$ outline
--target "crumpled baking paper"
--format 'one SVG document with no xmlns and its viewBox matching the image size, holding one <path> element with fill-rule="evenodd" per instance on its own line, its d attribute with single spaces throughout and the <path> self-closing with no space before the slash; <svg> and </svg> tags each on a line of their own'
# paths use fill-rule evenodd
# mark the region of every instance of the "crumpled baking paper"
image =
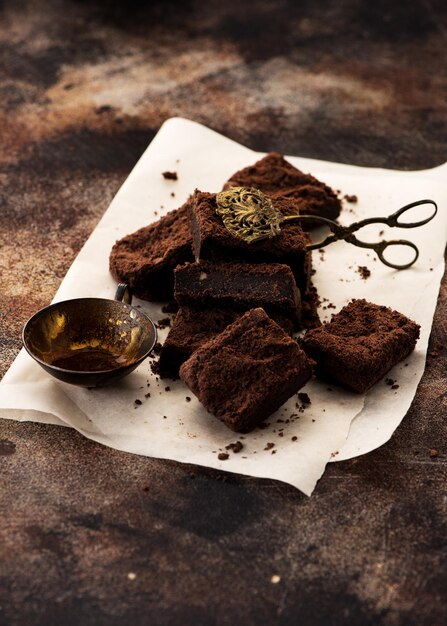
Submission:
<svg viewBox="0 0 447 626">
<path fill-rule="evenodd" d="M 322 299 L 321 316 L 326 319 L 354 297 L 390 306 L 406 314 L 422 326 L 421 337 L 413 354 L 387 374 L 399 385 L 394 390 L 382 380 L 365 397 L 313 380 L 302 389 L 310 397 L 311 405 L 304 405 L 296 395 L 269 418 L 267 427 L 242 436 L 233 433 L 207 412 L 181 381 L 157 380 L 146 361 L 133 373 L 114 387 L 92 390 L 74 387 L 52 379 L 22 350 L 0 384 L 0 417 L 70 426 L 92 440 L 123 451 L 217 468 L 252 476 L 278 479 L 295 486 L 307 495 L 311 494 L 328 461 L 345 459 L 369 452 L 387 441 L 407 412 L 424 369 L 427 345 L 441 278 L 444 270 L 444 251 L 447 235 L 445 165 L 428 171 L 404 172 L 363 168 L 289 156 L 293 164 L 346 194 L 358 196 L 358 203 L 346 203 L 340 222 L 346 224 L 368 216 L 388 215 L 409 202 L 432 197 L 439 205 L 439 214 L 430 224 L 414 230 L 391 229 L 378 225 L 370 227 L 365 239 L 390 238 L 409 238 L 420 247 L 420 259 L 411 269 L 399 272 L 382 265 L 373 252 L 339 242 L 313 254 L 316 273 L 314 280 Z M 194 122 L 175 117 L 164 124 L 127 179 L 69 270 L 53 301 L 79 297 L 113 297 L 116 286 L 107 269 L 110 250 L 116 240 L 179 206 L 196 187 L 205 191 L 218 191 L 232 173 L 258 159 L 260 155 Z M 166 316 L 156 304 L 133 300 L 156 321 Z M 165 180 L 161 173 L 167 170 L 178 172 L 178 181 Z M 237 454 L 225 447 L 239 440 L 244 446 Z M 358 267 L 365 266 L 372 272 L 368 279 L 361 278 Z M 228 460 L 218 460 L 221 452 L 229 455 Z M 161 342 L 168 332 L 162 329 L 159 334 Z M 421 214 L 414 214 L 414 220 L 421 219 Z"/>
</svg>

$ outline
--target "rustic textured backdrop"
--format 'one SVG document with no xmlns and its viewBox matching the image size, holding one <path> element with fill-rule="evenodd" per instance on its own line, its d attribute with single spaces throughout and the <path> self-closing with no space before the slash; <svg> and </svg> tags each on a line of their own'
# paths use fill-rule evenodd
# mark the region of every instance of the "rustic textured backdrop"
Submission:
<svg viewBox="0 0 447 626">
<path fill-rule="evenodd" d="M 435 166 L 447 160 L 447 65 L 446 61 L 447 13 L 443 0 L 405 2 L 340 0 L 336 2 L 219 0 L 126 1 L 0 1 L 0 345 L 0 374 L 4 373 L 19 350 L 21 327 L 30 314 L 49 302 L 75 256 L 162 121 L 176 114 L 202 122 L 251 147 L 362 165 L 409 169 Z M 285 485 L 124 454 L 95 444 L 67 429 L 3 421 L 0 425 L 0 625 L 93 625 L 334 624 L 435 625 L 446 623 L 447 551 L 446 429 L 447 295 L 442 285 L 426 372 L 408 416 L 389 444 L 364 457 L 330 467 L 310 500 Z"/>
</svg>

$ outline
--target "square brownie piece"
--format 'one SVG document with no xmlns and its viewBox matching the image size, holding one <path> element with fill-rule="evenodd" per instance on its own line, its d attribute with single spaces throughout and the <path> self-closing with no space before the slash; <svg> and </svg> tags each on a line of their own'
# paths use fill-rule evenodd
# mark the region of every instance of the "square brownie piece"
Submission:
<svg viewBox="0 0 447 626">
<path fill-rule="evenodd" d="M 137 297 L 150 301 L 163 301 L 172 300 L 174 282 L 173 271 L 176 266 L 185 262 L 193 260 L 192 247 L 192 238 L 189 225 L 187 202 L 180 208 L 170 212 L 156 222 L 140 229 L 116 242 L 112 249 L 109 260 L 110 271 L 116 280 L 127 283 Z"/>
<path fill-rule="evenodd" d="M 283 156 L 275 152 L 271 152 L 255 163 L 233 174 L 222 189 L 238 186 L 256 188 L 273 198 L 285 198 L 293 203 L 294 212 L 310 215 L 322 216 L 331 219 L 336 219 L 342 210 L 341 202 L 336 193 L 327 185 L 309 174 L 304 173 L 285 160 Z"/>
<path fill-rule="evenodd" d="M 202 345 L 220 333 L 230 324 L 242 316 L 243 312 L 228 308 L 194 308 L 186 306 L 180 308 L 171 326 L 162 348 L 159 360 L 160 377 L 165 378 L 178 378 L 180 365 L 185 361 Z M 293 333 L 294 323 L 288 318 L 278 314 L 272 317 L 290 337 Z"/>
<path fill-rule="evenodd" d="M 330 322 L 307 332 L 301 342 L 302 347 L 309 356 L 316 361 L 316 373 L 322 377 L 336 382 L 359 393 L 364 393 L 376 383 L 395 365 L 410 354 L 414 349 L 419 336 L 420 326 L 402 314 L 385 306 L 370 303 L 363 299 L 353 300 L 338 313 L 333 316 Z"/>
<path fill-rule="evenodd" d="M 180 368 L 180 376 L 209 412 L 215 415 L 232 430 L 238 432 L 247 432 L 253 429 L 276 410 L 308 381 L 312 372 L 310 362 L 297 343 L 286 334 L 260 307 L 248 312 L 229 326 L 220 334 L 199 348 Z"/>
<path fill-rule="evenodd" d="M 278 263 L 288 265 L 291 269 L 302 295 L 308 290 L 310 276 L 311 254 L 305 247 L 310 241 L 308 234 L 304 232 L 298 223 L 285 224 L 278 236 L 249 244 L 242 239 L 231 234 L 224 225 L 220 216 L 216 214 L 217 203 L 216 194 L 203 192 L 196 190 L 192 197 L 188 208 L 190 217 L 193 240 L 193 249 L 196 259 L 216 261 L 256 263 Z M 286 215 L 296 213 L 287 200 L 279 199 L 275 202 L 275 206 Z"/>
<path fill-rule="evenodd" d="M 197 307 L 228 307 L 246 311 L 252 308 L 261 307 L 269 314 L 274 313 L 279 313 L 293 320 L 298 328 L 301 315 L 301 301 L 300 294 L 289 266 L 280 264 L 215 263 L 206 261 L 195 263 L 188 263 L 176 268 L 174 275 L 175 284 L 174 295 L 177 302 L 181 305 L 189 305 Z"/>
</svg>

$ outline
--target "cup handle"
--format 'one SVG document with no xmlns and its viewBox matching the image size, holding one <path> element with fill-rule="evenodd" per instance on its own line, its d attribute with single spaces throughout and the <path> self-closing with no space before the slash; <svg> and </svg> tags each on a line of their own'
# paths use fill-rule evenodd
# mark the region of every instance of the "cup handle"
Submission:
<svg viewBox="0 0 447 626">
<path fill-rule="evenodd" d="M 127 284 L 123 283 L 119 283 L 114 297 L 115 300 L 125 303 L 130 305 L 132 301 L 132 294 L 130 288 Z"/>
</svg>

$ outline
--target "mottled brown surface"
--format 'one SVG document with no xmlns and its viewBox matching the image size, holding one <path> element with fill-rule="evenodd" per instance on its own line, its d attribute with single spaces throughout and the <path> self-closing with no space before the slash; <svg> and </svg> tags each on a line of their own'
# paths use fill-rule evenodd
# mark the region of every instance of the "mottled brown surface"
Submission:
<svg viewBox="0 0 447 626">
<path fill-rule="evenodd" d="M 446 54 L 447 14 L 442 0 L 403 2 L 342 0 L 333 2 L 179 0 L 170 2 L 0 1 L 0 266 L 1 270 L 0 367 L 3 374 L 19 349 L 21 325 L 34 310 L 49 302 L 74 257 L 123 180 L 164 119 L 177 114 L 202 122 L 252 147 L 364 165 L 406 168 L 430 167 L 447 160 Z M 363 624 L 419 626 L 447 623 L 446 427 L 447 293 L 444 281 L 436 314 L 426 372 L 408 415 L 389 443 L 366 457 L 330 466 L 310 500 L 287 485 L 124 454 L 99 446 L 68 429 L 5 421 L 0 424 L 0 624 L 53 626 L 258 624 L 303 625 Z"/>
</svg>

